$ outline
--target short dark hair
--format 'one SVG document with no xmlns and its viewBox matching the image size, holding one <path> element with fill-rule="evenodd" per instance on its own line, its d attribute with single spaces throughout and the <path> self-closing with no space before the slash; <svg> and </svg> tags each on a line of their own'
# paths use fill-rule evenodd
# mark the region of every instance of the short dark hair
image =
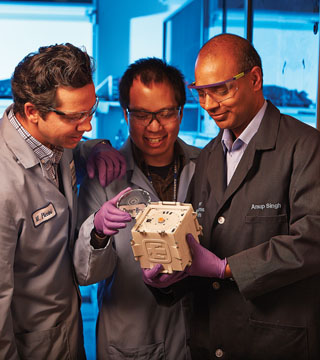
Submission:
<svg viewBox="0 0 320 360">
<path fill-rule="evenodd" d="M 11 80 L 11 85 L 14 103 L 14 112 L 19 114 L 24 117 L 24 103 L 31 102 L 39 111 L 40 114 L 44 119 L 48 112 L 48 107 L 56 107 L 56 92 L 58 87 L 63 86 L 75 88 L 79 88 L 93 82 L 92 75 L 94 71 L 94 66 L 93 59 L 83 50 L 69 43 L 40 47 L 37 52 L 28 54 L 16 67 Z"/>
<path fill-rule="evenodd" d="M 161 83 L 166 82 L 173 88 L 178 107 L 179 106 L 184 106 L 186 99 L 185 82 L 183 74 L 176 67 L 169 65 L 161 59 L 153 57 L 154 58 L 143 58 L 136 61 L 129 66 L 121 78 L 119 85 L 119 100 L 122 108 L 127 109 L 130 102 L 130 90 L 133 83 L 133 80 L 139 77 L 142 83 L 147 86 L 152 83 Z"/>
<path fill-rule="evenodd" d="M 240 50 L 239 57 L 239 67 L 240 65 L 239 71 L 250 70 L 255 66 L 259 67 L 261 69 L 261 73 L 263 72 L 262 67 L 262 63 L 260 55 L 258 53 L 254 47 L 247 39 L 242 39 L 244 40 L 240 40 L 243 42 L 242 49 L 242 53 Z"/>
</svg>

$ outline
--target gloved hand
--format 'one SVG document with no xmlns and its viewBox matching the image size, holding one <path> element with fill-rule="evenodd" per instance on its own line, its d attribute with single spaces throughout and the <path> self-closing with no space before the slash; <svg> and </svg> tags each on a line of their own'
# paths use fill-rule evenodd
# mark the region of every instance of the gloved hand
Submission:
<svg viewBox="0 0 320 360">
<path fill-rule="evenodd" d="M 92 149 L 87 161 L 86 167 L 89 178 L 94 178 L 95 174 L 95 169 L 97 169 L 100 184 L 104 187 L 111 183 L 113 180 L 122 178 L 126 171 L 126 161 L 122 154 L 112 147 L 111 145 L 104 142 L 96 144 Z"/>
<path fill-rule="evenodd" d="M 198 243 L 191 234 L 187 234 L 186 239 L 190 249 L 192 257 L 192 264 L 186 267 L 185 271 L 188 275 L 193 276 L 210 277 L 214 277 L 223 279 L 225 275 L 225 270 L 227 262 L 226 258 L 222 260 L 213 253 Z"/>
<path fill-rule="evenodd" d="M 167 273 L 162 273 L 160 272 L 164 269 L 163 268 L 162 264 L 157 264 L 151 269 L 142 269 L 142 271 L 143 281 L 148 285 L 157 288 L 164 288 L 169 286 L 183 279 L 189 275 L 183 271 L 175 271 L 171 274 Z"/>
<path fill-rule="evenodd" d="M 99 211 L 95 214 L 94 221 L 94 225 L 95 229 L 98 234 L 102 234 L 110 236 L 118 233 L 118 230 L 126 227 L 126 223 L 131 221 L 131 217 L 129 213 L 119 209 L 116 206 L 118 199 L 125 193 L 132 188 L 128 187 L 113 198 L 103 204 Z"/>
</svg>

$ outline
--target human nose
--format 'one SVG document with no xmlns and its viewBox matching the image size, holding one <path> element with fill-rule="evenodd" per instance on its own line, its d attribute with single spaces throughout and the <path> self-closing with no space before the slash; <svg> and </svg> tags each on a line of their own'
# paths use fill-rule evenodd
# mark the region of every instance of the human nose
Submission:
<svg viewBox="0 0 320 360">
<path fill-rule="evenodd" d="M 152 113 L 152 117 L 150 121 L 146 127 L 148 128 L 148 130 L 154 131 L 158 131 L 159 127 L 161 127 L 162 126 L 155 113 Z"/>
<path fill-rule="evenodd" d="M 201 104 L 200 104 L 204 110 L 208 111 L 210 109 L 215 108 L 220 106 L 220 102 L 216 100 L 207 92 L 205 92 L 205 101 Z"/>
<path fill-rule="evenodd" d="M 92 130 L 92 126 L 91 121 L 93 116 L 92 115 L 86 118 L 78 124 L 77 129 L 79 131 L 87 131 L 87 132 Z"/>
</svg>

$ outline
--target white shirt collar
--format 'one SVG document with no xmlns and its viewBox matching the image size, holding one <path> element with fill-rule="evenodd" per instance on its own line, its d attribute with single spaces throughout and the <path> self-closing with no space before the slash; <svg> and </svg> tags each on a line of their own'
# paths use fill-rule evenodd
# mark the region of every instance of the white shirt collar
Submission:
<svg viewBox="0 0 320 360">
<path fill-rule="evenodd" d="M 263 105 L 258 112 L 250 122 L 244 130 L 236 140 L 232 143 L 233 136 L 232 135 L 231 130 L 227 129 L 224 129 L 221 141 L 224 148 L 228 150 L 229 151 L 231 150 L 231 146 L 244 143 L 244 144 L 248 145 L 251 140 L 258 130 L 267 107 L 267 101 L 265 100 Z"/>
</svg>

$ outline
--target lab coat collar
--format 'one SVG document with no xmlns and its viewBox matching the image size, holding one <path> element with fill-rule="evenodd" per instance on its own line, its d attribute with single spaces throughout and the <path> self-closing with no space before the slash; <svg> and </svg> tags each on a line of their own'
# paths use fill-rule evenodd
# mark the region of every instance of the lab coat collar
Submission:
<svg viewBox="0 0 320 360">
<path fill-rule="evenodd" d="M 26 169 L 33 167 L 39 164 L 39 160 L 36 156 L 32 150 L 25 141 L 18 133 L 14 127 L 13 127 L 8 118 L 8 115 L 13 106 L 13 103 L 5 111 L 3 117 L 1 121 L 1 131 L 3 135 L 4 140 L 15 156 L 18 162 L 22 164 Z"/>
</svg>

